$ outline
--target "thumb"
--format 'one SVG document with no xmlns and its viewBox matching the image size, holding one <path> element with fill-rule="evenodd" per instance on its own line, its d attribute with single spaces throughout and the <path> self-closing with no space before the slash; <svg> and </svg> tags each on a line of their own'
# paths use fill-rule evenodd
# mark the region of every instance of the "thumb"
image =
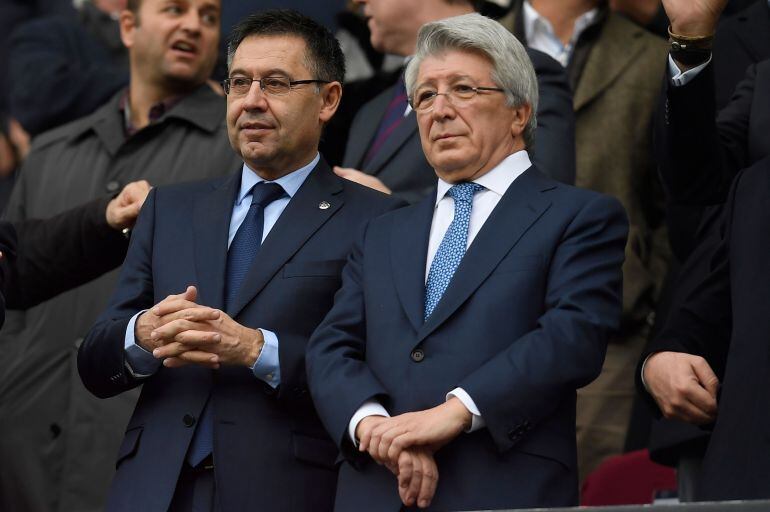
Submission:
<svg viewBox="0 0 770 512">
<path fill-rule="evenodd" d="M 191 302 L 195 302 L 197 297 L 197 290 L 195 286 L 188 286 L 184 294 L 184 299 L 187 300 Z"/>
</svg>

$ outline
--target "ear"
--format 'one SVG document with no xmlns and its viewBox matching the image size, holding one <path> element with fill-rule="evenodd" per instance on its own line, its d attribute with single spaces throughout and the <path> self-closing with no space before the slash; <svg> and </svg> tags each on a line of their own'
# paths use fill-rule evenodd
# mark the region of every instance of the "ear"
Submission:
<svg viewBox="0 0 770 512">
<path fill-rule="evenodd" d="M 323 103 L 319 115 L 319 119 L 324 125 L 332 118 L 338 107 L 342 96 L 342 85 L 337 81 L 322 85 L 320 94 Z"/>
<path fill-rule="evenodd" d="M 512 108 L 513 116 L 511 127 L 511 133 L 514 138 L 521 137 L 529 121 L 532 114 L 532 109 L 530 104 L 524 104 Z"/>
<path fill-rule="evenodd" d="M 121 39 L 125 47 L 130 49 L 134 45 L 136 29 L 138 25 L 137 15 L 129 10 L 124 10 L 120 12 L 119 23 Z"/>
</svg>

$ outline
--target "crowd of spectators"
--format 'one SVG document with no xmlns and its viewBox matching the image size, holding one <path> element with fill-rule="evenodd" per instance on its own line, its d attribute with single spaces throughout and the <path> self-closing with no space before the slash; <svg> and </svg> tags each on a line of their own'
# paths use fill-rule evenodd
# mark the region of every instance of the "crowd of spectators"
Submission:
<svg viewBox="0 0 770 512">
<path fill-rule="evenodd" d="M 0 276 L 6 311 L 0 341 L 4 353 L 0 379 L 0 509 L 35 511 L 102 510 L 115 472 L 116 453 L 125 451 L 124 433 L 140 393 L 134 388 L 104 401 L 91 395 L 77 375 L 77 351 L 116 287 L 130 232 L 150 187 L 228 176 L 244 167 L 227 127 L 225 94 L 219 82 L 229 76 L 228 34 L 247 14 L 273 8 L 293 8 L 339 36 L 348 68 L 337 111 L 320 136 L 320 154 L 335 175 L 414 205 L 435 192 L 436 180 L 404 74 L 418 47 L 418 32 L 426 23 L 479 12 L 494 19 L 524 45 L 537 79 L 536 128 L 526 147 L 533 166 L 555 181 L 612 196 L 623 205 L 629 225 L 622 279 L 622 311 L 619 327 L 609 339 L 601 374 L 576 392 L 577 467 L 580 483 L 606 462 L 633 450 L 648 449 L 651 461 L 677 469 L 679 500 L 770 498 L 770 453 L 754 457 L 757 446 L 764 450 L 770 423 L 766 371 L 768 284 L 765 210 L 770 162 L 770 4 L 765 0 L 331 0 L 321 2 L 257 0 L 0 0 L 0 241 Z"/>
</svg>

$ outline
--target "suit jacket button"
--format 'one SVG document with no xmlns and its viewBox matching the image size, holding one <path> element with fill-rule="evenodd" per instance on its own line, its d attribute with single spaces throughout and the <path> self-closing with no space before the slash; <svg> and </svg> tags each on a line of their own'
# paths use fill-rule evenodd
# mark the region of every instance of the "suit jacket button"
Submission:
<svg viewBox="0 0 770 512">
<path fill-rule="evenodd" d="M 120 190 L 121 186 L 120 182 L 116 181 L 117 180 L 112 180 L 107 183 L 105 188 L 107 192 L 112 193 L 118 192 Z"/>
<path fill-rule="evenodd" d="M 186 427 L 191 427 L 195 424 L 196 420 L 195 417 L 189 414 L 185 414 L 182 419 L 183 423 Z"/>
<path fill-rule="evenodd" d="M 416 349 L 411 352 L 411 358 L 413 361 L 418 363 L 422 361 L 425 357 L 424 351 L 421 349 Z"/>
</svg>

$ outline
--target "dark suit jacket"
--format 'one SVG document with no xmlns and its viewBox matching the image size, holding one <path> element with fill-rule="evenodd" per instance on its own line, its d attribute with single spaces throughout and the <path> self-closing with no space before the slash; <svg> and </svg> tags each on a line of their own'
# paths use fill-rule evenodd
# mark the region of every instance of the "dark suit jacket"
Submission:
<svg viewBox="0 0 770 512">
<path fill-rule="evenodd" d="M 764 93 L 770 89 L 770 59 L 748 67 L 744 80 L 738 86 L 729 104 L 716 115 L 714 100 L 714 78 L 712 66 L 708 66 L 684 86 L 674 87 L 665 79 L 666 92 L 658 109 L 655 130 L 656 155 L 660 166 L 660 173 L 669 200 L 675 203 L 702 206 L 724 202 L 731 183 L 737 173 L 770 153 L 770 95 Z"/>
<path fill-rule="evenodd" d="M 0 265 L 0 302 L 4 298 L 9 308 L 20 309 L 29 308 L 62 292 L 89 281 L 118 266 L 124 259 L 128 240 L 106 223 L 105 211 L 111 198 L 102 198 L 73 209 L 46 220 L 33 219 L 16 223 L 0 222 L 0 250 L 3 254 Z M 0 327 L 4 318 L 4 306 L 0 310 Z"/>
<path fill-rule="evenodd" d="M 700 500 L 749 499 L 770 498 L 770 453 L 767 434 L 770 429 L 770 396 L 767 392 L 770 361 L 768 354 L 770 334 L 770 245 L 770 211 L 767 207 L 770 196 L 770 156 L 736 176 L 728 198 L 722 224 L 695 250 L 683 269 L 673 308 L 665 326 L 643 356 L 643 361 L 650 353 L 667 350 L 695 354 L 705 357 L 720 378 L 719 412 L 703 463 L 696 497 Z M 639 390 L 653 403 L 637 376 Z"/>
<path fill-rule="evenodd" d="M 392 86 L 363 106 L 353 120 L 342 167 L 352 167 L 377 177 L 397 195 L 412 203 L 419 201 L 431 191 L 436 182 L 435 172 L 426 159 L 421 145 L 415 113 L 411 112 L 401 124 L 395 129 L 368 166 L 364 167 L 363 162 L 377 132 L 381 120 L 393 96 Z M 575 152 L 574 119 L 572 108 L 572 95 L 563 70 L 557 62 L 541 52 L 528 49 L 528 53 L 535 67 L 540 93 L 537 115 L 538 124 L 535 147 L 530 153 L 534 163 L 555 179 L 570 184 L 574 183 L 575 171 Z"/>
<path fill-rule="evenodd" d="M 332 305 L 333 296 L 340 283 L 340 273 L 358 224 L 394 207 L 396 200 L 334 176 L 324 162 L 317 166 L 288 205 L 266 239 L 228 314 L 243 326 L 267 328 L 278 335 L 282 382 L 276 391 L 254 377 L 249 368 L 227 367 L 214 371 L 194 366 L 171 370 L 163 368 L 146 380 L 135 378 L 125 367 L 123 344 L 129 317 L 193 283 L 198 287 L 200 304 L 222 309 L 229 221 L 241 176 L 153 190 L 140 215 L 116 291 L 107 310 L 96 323 L 79 350 L 78 367 L 85 386 L 99 397 L 109 397 L 144 383 L 142 392 L 118 453 L 117 472 L 111 488 L 107 510 L 165 511 L 170 503 L 194 428 L 209 394 L 213 400 L 215 477 L 222 510 L 324 510 L 332 507 L 337 472 L 334 464 L 337 452 L 318 419 L 306 387 L 304 356 L 307 339 Z M 327 209 L 318 208 L 323 200 L 332 205 Z"/>
<path fill-rule="evenodd" d="M 716 80 L 716 90 L 717 108 L 721 109 L 728 104 L 738 84 L 744 76 L 747 68 L 751 65 L 770 58 L 770 7 L 767 0 L 755 0 L 751 6 L 733 16 L 724 19 L 719 25 L 714 42 L 713 52 Z"/>
<path fill-rule="evenodd" d="M 439 510 L 489 509 L 578 504 L 575 434 L 575 390 L 593 380 L 600 373 L 609 334 L 619 326 L 621 306 L 621 267 L 628 226 L 622 206 L 613 198 L 556 183 L 533 168 L 521 175 L 509 188 L 469 248 L 440 302 L 427 321 L 423 322 L 426 255 L 436 196 L 372 221 L 356 245 L 343 272 L 343 286 L 330 313 L 315 333 L 308 347 L 308 373 L 311 392 L 324 424 L 347 458 L 340 471 L 336 510 L 400 510 L 396 479 L 383 467 L 358 457 L 348 438 L 348 422 L 361 403 L 374 397 L 392 414 L 426 409 L 444 402 L 446 393 L 459 386 L 469 393 L 480 410 L 487 427 L 470 434 L 463 434 L 436 454 L 440 481 L 431 509 Z"/>
</svg>

